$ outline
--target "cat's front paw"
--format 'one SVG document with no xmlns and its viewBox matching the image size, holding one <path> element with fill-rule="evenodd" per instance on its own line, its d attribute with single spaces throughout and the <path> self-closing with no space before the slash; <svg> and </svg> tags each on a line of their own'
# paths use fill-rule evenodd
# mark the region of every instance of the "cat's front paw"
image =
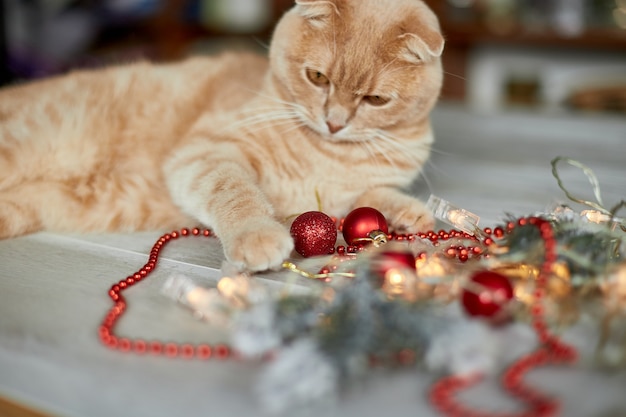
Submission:
<svg viewBox="0 0 626 417">
<path fill-rule="evenodd" d="M 417 200 L 413 200 L 408 204 L 401 206 L 394 207 L 390 212 L 386 213 L 393 229 L 398 232 L 411 233 L 422 232 L 432 230 L 435 225 L 435 220 L 432 214 L 423 203 Z"/>
<path fill-rule="evenodd" d="M 293 240 L 288 230 L 281 224 L 271 219 L 260 219 L 253 221 L 249 221 L 235 231 L 222 238 L 226 259 L 239 269 L 253 272 L 279 268 L 284 260 L 289 257 L 294 247 Z"/>
<path fill-rule="evenodd" d="M 385 217 L 391 230 L 400 233 L 407 233 L 411 234 L 421 232 L 425 232 L 433 229 L 435 225 L 435 220 L 430 210 L 421 201 L 394 188 L 380 188 L 373 189 L 363 194 L 355 203 L 355 207 L 369 206 L 378 209 Z"/>
<path fill-rule="evenodd" d="M 433 215 L 421 201 L 408 197 L 403 196 L 392 202 L 387 202 L 382 209 L 382 211 L 390 225 L 391 229 L 397 232 L 406 233 L 413 233 L 429 231 L 433 229 L 435 225 L 435 221 Z"/>
</svg>

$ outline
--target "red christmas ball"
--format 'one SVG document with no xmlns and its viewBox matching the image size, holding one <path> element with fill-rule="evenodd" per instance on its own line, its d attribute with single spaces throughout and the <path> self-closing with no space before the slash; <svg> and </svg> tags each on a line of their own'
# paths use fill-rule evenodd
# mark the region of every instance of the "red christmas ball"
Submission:
<svg viewBox="0 0 626 417">
<path fill-rule="evenodd" d="M 467 313 L 472 316 L 479 316 L 496 319 L 502 319 L 506 318 L 503 309 L 506 305 L 514 296 L 514 290 L 508 278 L 501 274 L 490 271 L 480 271 L 472 276 L 467 287 L 462 293 L 462 303 Z"/>
<path fill-rule="evenodd" d="M 404 250 L 391 250 L 380 252 L 373 256 L 371 264 L 372 270 L 380 279 L 382 283 L 387 272 L 393 269 L 409 270 L 415 273 L 416 267 L 415 256 L 410 251 Z"/>
<path fill-rule="evenodd" d="M 361 239 L 371 239 L 371 234 L 378 231 L 388 235 L 388 226 L 384 215 L 374 208 L 366 207 L 362 207 L 354 210 L 347 215 L 344 220 L 342 232 L 345 240 L 349 245 L 354 245 L 358 243 L 362 243 Z"/>
<path fill-rule="evenodd" d="M 290 233 L 294 240 L 295 250 L 301 255 L 305 257 L 309 257 L 325 255 L 332 253 L 337 239 L 337 228 L 334 220 L 324 213 L 316 211 L 311 211 L 299 215 L 294 221 L 291 226 Z"/>
</svg>

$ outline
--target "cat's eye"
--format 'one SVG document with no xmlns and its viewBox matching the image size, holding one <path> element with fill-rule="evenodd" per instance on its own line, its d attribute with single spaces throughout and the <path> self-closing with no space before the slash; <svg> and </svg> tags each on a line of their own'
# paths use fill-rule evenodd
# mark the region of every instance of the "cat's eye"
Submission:
<svg viewBox="0 0 626 417">
<path fill-rule="evenodd" d="M 309 68 L 306 72 L 307 77 L 314 85 L 322 87 L 329 85 L 330 83 L 329 79 L 321 72 L 316 70 L 310 69 Z"/>
<path fill-rule="evenodd" d="M 379 107 L 389 103 L 390 99 L 377 95 L 368 95 L 363 97 L 363 101 L 373 106 L 375 106 Z"/>
</svg>

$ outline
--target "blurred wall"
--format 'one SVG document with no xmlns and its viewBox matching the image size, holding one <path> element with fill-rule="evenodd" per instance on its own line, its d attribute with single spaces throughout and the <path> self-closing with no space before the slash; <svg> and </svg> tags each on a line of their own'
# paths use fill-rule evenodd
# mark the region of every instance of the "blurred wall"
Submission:
<svg viewBox="0 0 626 417">
<path fill-rule="evenodd" d="M 490 111 L 511 107 L 523 107 L 550 110 L 575 108 L 597 111 L 626 112 L 626 0 L 425 0 L 439 16 L 447 42 L 444 57 L 446 76 L 442 100 L 466 103 L 477 110 Z M 160 60 L 178 59 L 191 52 L 212 52 L 218 46 L 238 47 L 243 44 L 261 47 L 269 42 L 274 24 L 294 0 L 0 0 L 0 82 L 41 77 L 65 71 L 70 68 L 98 66 L 141 58 Z"/>
<path fill-rule="evenodd" d="M 447 40 L 444 63 L 447 74 L 442 99 L 467 103 L 476 110 L 490 112 L 513 107 L 531 108 L 546 111 L 568 111 L 575 109 L 626 114 L 626 0 L 426 0 L 439 16 Z"/>
</svg>

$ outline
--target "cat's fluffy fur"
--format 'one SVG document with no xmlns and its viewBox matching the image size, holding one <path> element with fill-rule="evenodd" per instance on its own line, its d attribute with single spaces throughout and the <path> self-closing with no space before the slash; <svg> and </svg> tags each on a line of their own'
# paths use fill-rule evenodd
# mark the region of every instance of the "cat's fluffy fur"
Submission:
<svg viewBox="0 0 626 417">
<path fill-rule="evenodd" d="M 419 0 L 296 0 L 296 6 L 283 17 L 275 31 L 268 59 L 250 54 L 228 54 L 215 57 L 195 57 L 176 64 L 159 65 L 139 63 L 89 71 L 85 70 L 0 91 L 0 239 L 42 230 L 81 232 L 122 231 L 173 228 L 200 223 L 214 229 L 222 241 L 226 257 L 241 268 L 260 270 L 275 267 L 292 252 L 293 243 L 284 221 L 287 216 L 316 209 L 318 192 L 325 212 L 340 217 L 359 205 L 376 207 L 385 214 L 393 228 L 412 232 L 432 226 L 432 218 L 421 202 L 397 190 L 409 185 L 426 162 L 433 139 L 428 116 L 438 97 L 442 81 L 440 58 L 444 44 L 435 15 Z"/>
</svg>

